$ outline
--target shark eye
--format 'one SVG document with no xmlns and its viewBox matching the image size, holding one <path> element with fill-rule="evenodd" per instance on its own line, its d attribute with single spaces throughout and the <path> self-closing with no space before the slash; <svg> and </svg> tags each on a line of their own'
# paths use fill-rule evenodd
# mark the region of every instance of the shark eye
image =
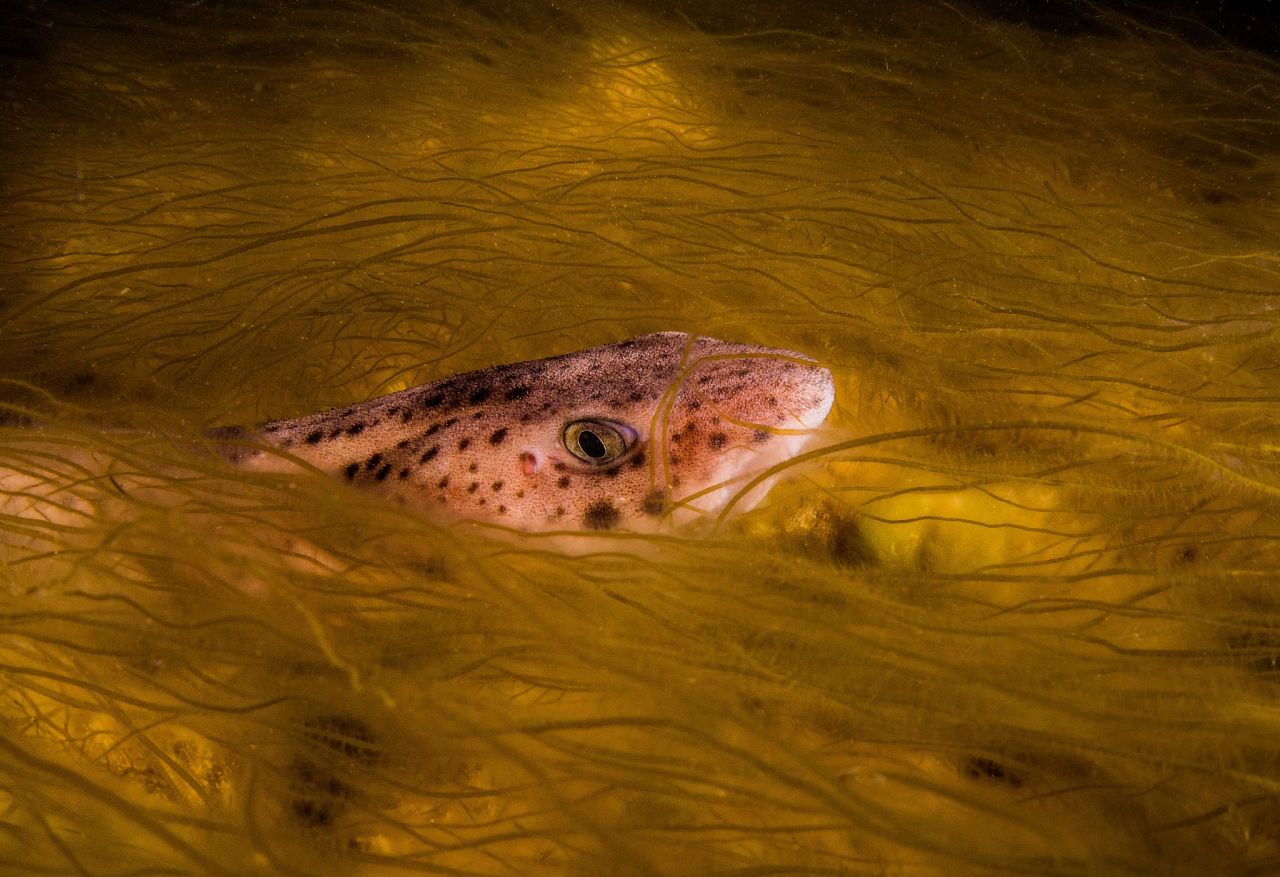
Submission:
<svg viewBox="0 0 1280 877">
<path fill-rule="evenodd" d="M 581 420 L 568 423 L 563 431 L 562 440 L 566 449 L 580 461 L 595 466 L 601 466 L 613 462 L 628 452 L 636 439 L 634 431 L 624 425 L 602 420 Z"/>
</svg>

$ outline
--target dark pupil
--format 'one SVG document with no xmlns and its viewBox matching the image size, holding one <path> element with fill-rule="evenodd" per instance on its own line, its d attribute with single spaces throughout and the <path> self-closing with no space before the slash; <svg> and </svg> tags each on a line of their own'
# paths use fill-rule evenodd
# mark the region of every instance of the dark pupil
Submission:
<svg viewBox="0 0 1280 877">
<path fill-rule="evenodd" d="M 588 456 L 594 459 L 602 458 L 606 453 L 606 449 L 600 438 L 593 431 L 585 430 L 579 433 L 578 440 L 580 449 Z"/>
</svg>

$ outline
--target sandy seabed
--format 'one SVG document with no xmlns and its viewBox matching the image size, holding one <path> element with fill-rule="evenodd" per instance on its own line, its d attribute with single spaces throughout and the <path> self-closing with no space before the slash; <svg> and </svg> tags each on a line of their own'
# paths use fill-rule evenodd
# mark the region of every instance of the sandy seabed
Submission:
<svg viewBox="0 0 1280 877">
<path fill-rule="evenodd" d="M 0 872 L 47 875 L 668 875 L 1263 874 L 1280 870 L 1280 211 L 1280 68 L 1202 34 L 1178 36 L 1098 12 L 1088 26 L 1056 36 L 944 3 L 866 4 L 846 15 L 774 5 L 639 6 L 583 2 L 544 4 L 287 3 L 127 4 L 97 16 L 38 6 L 19 15 L 5 46 L 0 227 L 0 492 Z M 318 477 L 241 474 L 200 452 L 202 430 L 342 405 L 467 370 L 672 329 L 807 351 L 834 371 L 838 393 L 828 432 L 759 509 L 656 538 L 603 533 L 569 554 L 550 539 L 429 521 Z"/>
</svg>

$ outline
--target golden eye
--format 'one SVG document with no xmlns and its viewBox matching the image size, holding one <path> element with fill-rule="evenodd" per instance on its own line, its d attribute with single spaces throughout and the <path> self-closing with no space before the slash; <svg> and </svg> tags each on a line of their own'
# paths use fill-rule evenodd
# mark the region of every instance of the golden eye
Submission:
<svg viewBox="0 0 1280 877">
<path fill-rule="evenodd" d="M 636 436 L 633 430 L 621 424 L 600 420 L 582 420 L 569 423 L 564 429 L 562 439 L 565 448 L 580 461 L 595 466 L 601 466 L 613 462 L 625 454 L 635 442 Z"/>
</svg>

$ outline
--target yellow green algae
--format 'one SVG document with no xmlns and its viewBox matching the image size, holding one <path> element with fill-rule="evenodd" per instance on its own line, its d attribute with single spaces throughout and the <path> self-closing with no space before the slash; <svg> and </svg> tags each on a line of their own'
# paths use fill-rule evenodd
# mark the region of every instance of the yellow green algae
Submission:
<svg viewBox="0 0 1280 877">
<path fill-rule="evenodd" d="M 843 18 L 805 9 L 739 16 L 731 6 L 651 9 L 585 2 L 555 5 L 238 4 L 84 15 L 41 6 L 18 17 L 6 60 L 0 379 L 11 424 L 4 429 L 0 871 L 27 874 L 447 874 L 451 875 L 1256 874 L 1280 868 L 1280 546 L 1278 76 L 1273 60 L 1104 15 L 1074 35 L 1054 36 L 942 3 L 868 5 Z M 549 355 L 657 330 L 679 330 L 806 351 L 834 370 L 838 397 L 828 434 L 757 510 L 658 538 L 599 535 L 567 552 L 553 539 L 437 524 L 321 478 L 240 474 L 201 451 L 201 430 L 340 405 L 485 365 Z"/>
</svg>

